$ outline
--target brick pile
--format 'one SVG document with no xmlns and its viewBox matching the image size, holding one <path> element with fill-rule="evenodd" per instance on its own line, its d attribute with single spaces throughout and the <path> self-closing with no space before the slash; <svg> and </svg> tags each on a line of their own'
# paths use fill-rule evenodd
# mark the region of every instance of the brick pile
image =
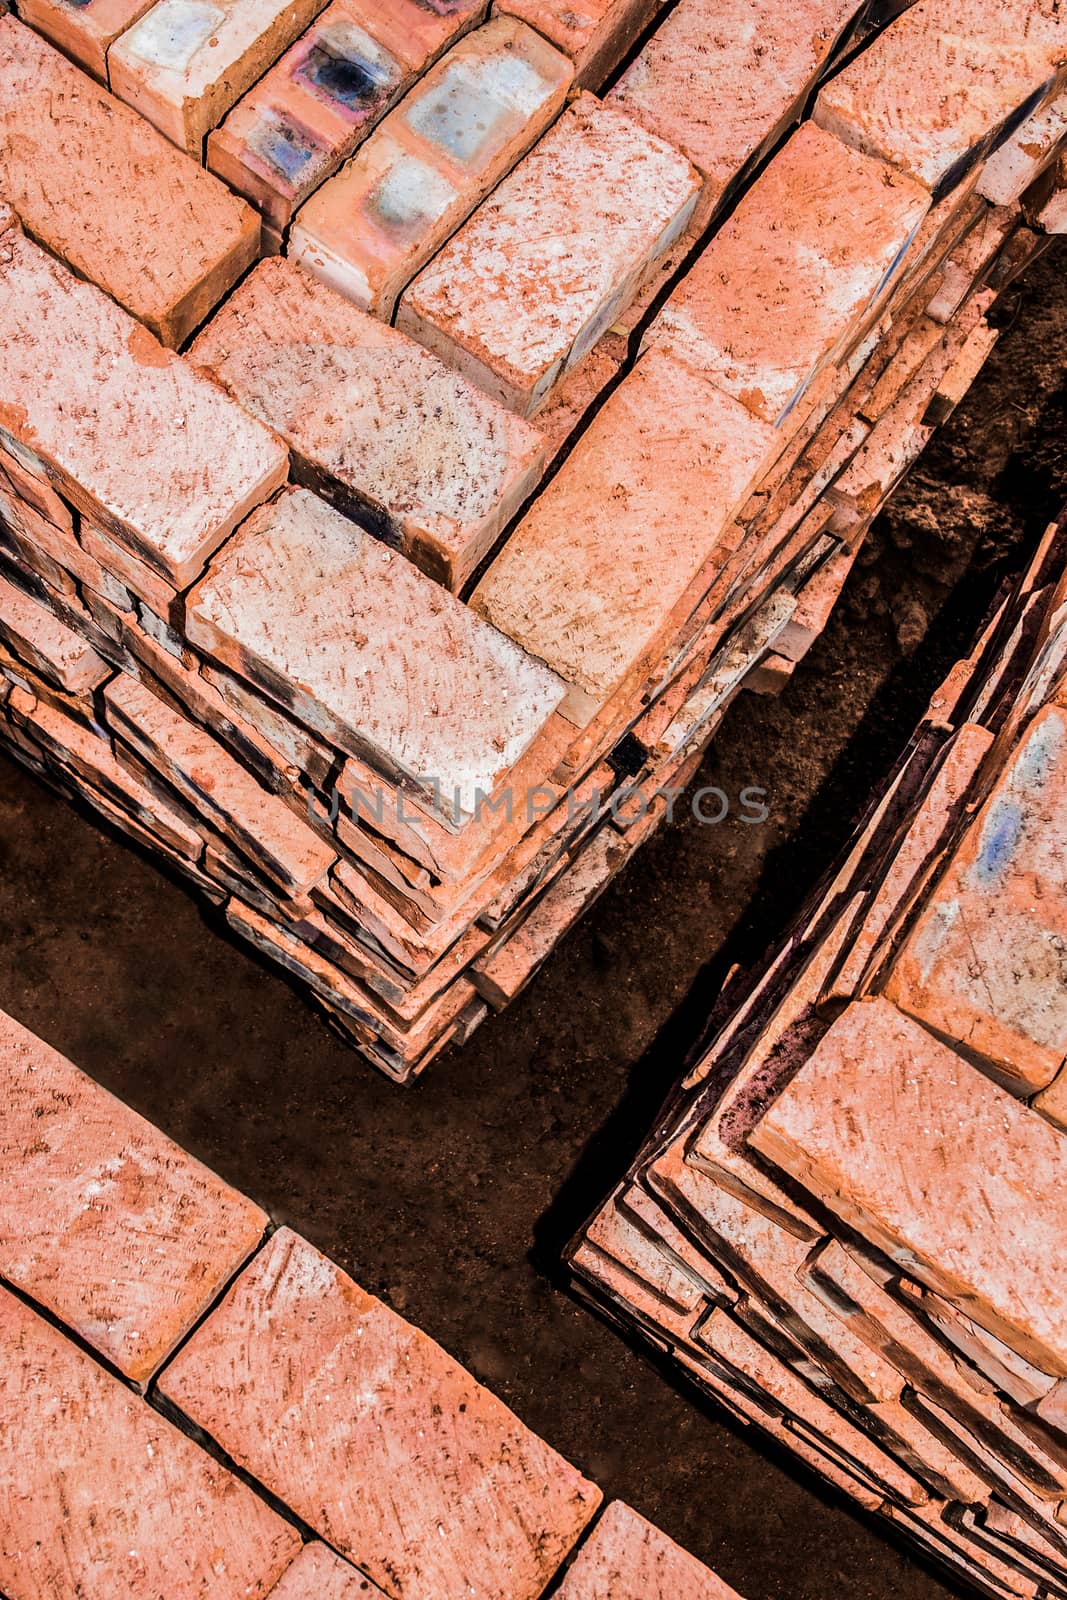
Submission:
<svg viewBox="0 0 1067 1600">
<path fill-rule="evenodd" d="M 0 739 L 23 760 L 172 864 L 252 945 L 297 978 L 344 1034 L 393 1078 L 405 1079 L 518 993 L 558 941 L 673 806 L 740 688 L 780 689 L 824 625 L 876 512 L 993 348 L 995 298 L 1061 225 L 1067 26 L 1050 0 L 892 5 L 806 0 L 801 30 L 765 0 L 678 0 L 656 21 L 652 0 L 602 0 L 578 14 L 524 1 L 494 13 L 464 0 L 336 0 L 327 8 L 268 0 L 31 0 L 0 25 L 0 640 Z"/>
<path fill-rule="evenodd" d="M 536 1600 L 548 1587 L 563 1600 L 739 1600 L 734 1591 L 630 1507 L 615 1501 L 598 1516 L 602 1493 L 433 1342 L 376 1299 L 288 1227 L 274 1228 L 268 1216 L 8 1016 L 0 1015 L 0 1587 L 7 1600 L 160 1600 L 373 1600 Z"/>
<path fill-rule="evenodd" d="M 760 972 L 731 979 L 693 1063 L 632 1170 L 570 1250 L 578 1285 L 617 1321 L 671 1356 L 685 1375 L 987 1594 L 1048 1599 L 1067 1594 L 1067 1294 L 1062 1247 L 1067 1166 L 1067 920 L 1063 867 L 1067 840 L 1067 513 L 966 659 L 951 672 L 852 844 Z"/>
</svg>

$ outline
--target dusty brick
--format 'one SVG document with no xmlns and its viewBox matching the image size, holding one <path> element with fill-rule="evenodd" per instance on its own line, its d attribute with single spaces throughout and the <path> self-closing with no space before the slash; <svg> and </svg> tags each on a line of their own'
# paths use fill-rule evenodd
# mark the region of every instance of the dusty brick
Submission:
<svg viewBox="0 0 1067 1600">
<path fill-rule="evenodd" d="M 215 179 L 184 159 L 138 115 L 95 84 L 28 28 L 9 17 L 0 19 L 0 192 L 19 214 L 25 229 L 150 328 L 164 344 L 179 346 L 259 253 L 259 225 L 255 214 Z"/>
<path fill-rule="evenodd" d="M 93 286 L 80 281 L 23 235 L 8 207 L 0 206 L 0 446 L 29 446 L 60 490 L 116 539 L 181 588 L 201 570 L 207 558 L 248 511 L 286 479 L 289 459 L 282 443 Z M 77 409 L 79 427 L 70 428 L 72 408 Z"/>
<path fill-rule="evenodd" d="M 1035 718 L 954 857 L 894 967 L 886 991 L 896 1004 L 949 1040 L 987 1060 L 1008 1086 L 1024 1094 L 1046 1088 L 1067 1059 L 1067 899 L 1063 887 L 1063 856 L 1067 832 L 1067 711 L 1053 704 Z"/>
<path fill-rule="evenodd" d="M 25 463 L 16 459 L 8 450 L 0 448 L 0 481 L 10 493 L 27 502 L 32 509 L 52 524 L 59 533 L 73 538 L 73 522 L 70 509 L 51 487 L 46 478 L 37 471 L 28 470 Z"/>
<path fill-rule="evenodd" d="M 196 811 L 232 838 L 239 849 L 288 892 L 304 892 L 330 868 L 337 855 L 283 800 L 264 790 L 257 780 L 222 749 L 211 735 L 165 704 L 147 688 L 121 673 L 104 691 L 109 721 L 119 736 L 167 779 Z"/>
<path fill-rule="evenodd" d="M 48 680 L 71 692 L 86 693 L 110 676 L 111 669 L 90 646 L 42 605 L 0 576 L 0 636 L 16 654 L 22 657 Z"/>
<path fill-rule="evenodd" d="M 277 1587 L 271 1591 L 270 1600 L 371 1600 L 382 1593 L 368 1578 L 337 1556 L 324 1544 L 312 1540 L 283 1575 Z"/>
<path fill-rule="evenodd" d="M 107 52 L 111 44 L 149 8 L 154 0 L 21 0 L 18 9 L 22 20 L 46 38 L 103 84 L 107 83 Z"/>
<path fill-rule="evenodd" d="M 699 179 L 685 158 L 620 112 L 583 95 L 416 280 L 402 298 L 397 323 L 501 401 L 532 416 L 568 368 L 588 352 L 633 297 L 649 268 L 668 250 L 689 219 L 699 190 Z"/>
<path fill-rule="evenodd" d="M 196 160 L 202 160 L 205 137 L 322 9 L 323 0 L 186 0 L 159 0 L 108 49 L 108 71 L 111 90 Z"/>
<path fill-rule="evenodd" d="M 553 120 L 563 103 L 573 75 L 568 61 L 537 35 L 513 18 L 498 18 L 466 37 L 442 58 L 400 105 L 389 114 L 338 175 L 301 208 L 294 223 L 289 253 L 305 268 L 362 307 L 388 320 L 402 289 Z"/>
<path fill-rule="evenodd" d="M 977 180 L 977 192 L 997 206 L 1008 206 L 1016 203 L 1053 157 L 1067 135 L 1067 95 L 1061 94 L 1033 114 L 986 162 Z"/>
<path fill-rule="evenodd" d="M 841 33 L 855 14 L 854 0 L 802 0 L 785 14 L 775 0 L 680 0 L 607 96 L 645 127 L 680 149 L 700 172 L 704 185 L 693 225 L 702 225 L 746 164 L 771 145 L 800 113 L 807 93 Z"/>
<path fill-rule="evenodd" d="M 605 1511 L 566 1576 L 558 1595 L 562 1600 L 663 1600 L 739 1600 L 735 1591 L 626 1504 L 617 1500 Z"/>
<path fill-rule="evenodd" d="M 435 1600 L 463 1600 L 473 1592 L 504 1600 L 536 1600 L 599 1502 L 600 1494 L 431 1341 L 362 1290 L 300 1237 L 283 1228 L 176 1359 L 161 1381 L 165 1395 L 395 1599 L 432 1594 Z"/>
<path fill-rule="evenodd" d="M 967 174 L 1018 114 L 1030 115 L 1048 92 L 1058 71 L 1067 61 L 1067 23 L 1056 0 L 923 0 L 903 14 L 821 90 L 814 111 L 815 121 L 849 143 L 899 169 L 940 198 Z"/>
<path fill-rule="evenodd" d="M 966 1313 L 1045 1372 L 1067 1374 L 1067 1269 L 1061 1248 L 1067 1155 L 1061 1134 L 882 999 L 854 1004 L 835 1022 L 805 1066 L 763 1116 L 748 1139 L 762 1155 L 789 1172 L 831 1210 L 919 1280 L 966 1307 Z"/>
<path fill-rule="evenodd" d="M 260 1242 L 268 1217 L 11 1018 L 0 1016 L 0 1275 L 59 1318 L 136 1384 L 144 1384 Z"/>
<path fill-rule="evenodd" d="M 423 63 L 409 64 L 393 55 L 368 27 L 362 0 L 333 0 L 311 26 L 208 136 L 206 165 L 259 208 L 275 230 L 284 231 L 298 206 L 339 167 L 414 79 Z"/>
<path fill-rule="evenodd" d="M 666 303 L 647 335 L 647 341 L 661 343 L 767 421 L 781 422 L 818 373 L 843 346 L 879 292 L 928 209 L 929 197 L 918 185 L 857 153 L 810 123 L 802 125 L 773 160 Z"/>
<path fill-rule="evenodd" d="M 595 89 L 625 53 L 641 30 L 663 4 L 663 0 L 583 0 L 579 7 L 570 0 L 495 0 L 494 13 L 516 15 L 547 38 L 574 62 L 580 84 Z"/>
<path fill-rule="evenodd" d="M 683 594 L 714 555 L 776 442 L 774 430 L 658 350 L 643 358 L 606 403 L 550 485 L 535 502 L 471 596 L 471 606 L 552 667 L 572 688 L 567 710 L 588 720 L 638 658 L 654 649 Z"/>
<path fill-rule="evenodd" d="M 301 1546 L 298 1532 L 142 1400 L 18 1300 L 0 1288 L 0 1588 L 14 1600 L 78 1600 L 89 1595 L 155 1600 L 160 1596 L 196 1596 L 198 1600 L 263 1600 Z"/>
<path fill-rule="evenodd" d="M 527 748 L 563 695 L 563 684 L 401 557 L 304 491 L 294 489 L 248 522 L 189 598 L 186 621 L 190 639 L 229 668 L 258 685 L 331 743 L 423 785 L 440 784 L 440 804 L 459 817 L 471 815 L 479 793 L 488 796 Z"/>
<path fill-rule="evenodd" d="M 457 592 L 537 483 L 545 456 L 540 433 L 496 404 L 414 342 L 349 303 L 284 260 L 262 262 L 198 339 L 190 354 L 254 414 L 275 428 L 291 446 L 296 472 L 340 508 L 364 521 L 447 587 Z"/>
</svg>

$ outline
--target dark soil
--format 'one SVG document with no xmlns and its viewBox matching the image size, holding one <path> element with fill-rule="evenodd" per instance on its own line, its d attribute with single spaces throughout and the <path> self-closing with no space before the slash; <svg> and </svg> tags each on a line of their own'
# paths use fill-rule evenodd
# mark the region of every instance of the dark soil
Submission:
<svg viewBox="0 0 1067 1600">
<path fill-rule="evenodd" d="M 950 664 L 967 650 L 1003 576 L 1016 570 L 1067 494 L 1063 380 L 1067 307 L 1063 246 L 1041 260 L 1007 306 L 1009 326 L 980 380 L 878 525 L 827 632 L 779 702 L 742 697 L 708 757 L 701 780 L 736 796 L 747 784 L 767 790 L 768 822 L 699 826 L 687 813 L 648 846 L 507 1015 L 487 1023 L 465 1050 L 440 1059 L 417 1087 L 399 1091 L 333 1039 L 283 980 L 256 962 L 151 864 L 0 758 L 0 1005 L 46 1038 L 440 1341 L 565 1455 L 712 1565 L 750 1600 L 934 1600 L 944 1586 L 793 1464 L 697 1401 L 564 1292 L 556 1270 L 562 1245 L 623 1171 L 673 1081 L 731 961 L 749 962 L 773 939 L 841 845 Z"/>
</svg>

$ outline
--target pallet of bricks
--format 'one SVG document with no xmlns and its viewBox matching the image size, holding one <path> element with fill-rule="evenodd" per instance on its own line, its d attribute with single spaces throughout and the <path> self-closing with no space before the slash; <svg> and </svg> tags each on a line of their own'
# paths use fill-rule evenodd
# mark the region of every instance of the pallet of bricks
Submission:
<svg viewBox="0 0 1067 1600">
<path fill-rule="evenodd" d="M 402 1080 L 511 999 L 638 845 L 667 816 L 740 687 L 779 688 L 823 626 L 875 513 L 989 354 L 995 298 L 1061 226 L 1067 22 L 1051 4 L 872 6 L 809 0 L 802 29 L 763 0 L 680 0 L 633 50 L 655 6 L 609 3 L 585 34 L 552 5 L 517 0 L 485 22 L 481 6 L 336 0 L 320 18 L 250 0 L 205 8 L 163 0 L 136 19 L 115 0 L 25 0 L 21 19 L 0 16 L 0 619 L 3 743 L 22 760 L 172 864 L 259 950 L 293 975 L 372 1062 Z M 303 170 L 298 126 L 322 157 Z"/>
<path fill-rule="evenodd" d="M 760 973 L 728 981 L 703 1047 L 628 1176 L 570 1250 L 577 1285 L 626 1330 L 638 1331 L 695 1383 L 991 1596 L 1067 1595 L 1067 1271 L 1062 1250 L 1067 1169 L 1067 512 L 968 657 L 951 672 L 850 848 Z"/>
</svg>

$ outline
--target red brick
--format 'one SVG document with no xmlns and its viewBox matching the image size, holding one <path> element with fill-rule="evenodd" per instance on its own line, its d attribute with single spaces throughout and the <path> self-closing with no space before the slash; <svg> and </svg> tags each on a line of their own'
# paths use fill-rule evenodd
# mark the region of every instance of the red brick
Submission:
<svg viewBox="0 0 1067 1600">
<path fill-rule="evenodd" d="M 270 1600 L 373 1600 L 382 1593 L 370 1580 L 318 1541 L 310 1542 L 283 1575 L 277 1587 L 271 1591 Z"/>
<path fill-rule="evenodd" d="M 299 474 L 346 511 L 365 516 L 423 570 L 456 593 L 539 481 L 545 453 L 539 432 L 490 400 L 419 345 L 365 313 L 285 260 L 262 262 L 200 336 L 190 354 L 254 414 L 277 430 L 292 448 Z"/>
<path fill-rule="evenodd" d="M 432 1595 L 434 1600 L 464 1600 L 473 1591 L 501 1600 L 536 1600 L 601 1498 L 599 1492 L 522 1424 L 436 1345 L 362 1290 L 300 1237 L 283 1228 L 177 1358 L 161 1380 L 165 1395 L 394 1598 Z"/>
<path fill-rule="evenodd" d="M 532 416 L 566 372 L 587 353 L 635 295 L 648 271 L 684 229 L 699 191 L 699 179 L 684 157 L 621 113 L 588 95 L 580 97 L 402 296 L 397 323 L 502 402 Z"/>
<path fill-rule="evenodd" d="M 0 576 L 0 636 L 16 654 L 22 657 L 48 680 L 73 693 L 86 693 L 111 675 L 111 668 L 89 645 L 42 605 Z"/>
<path fill-rule="evenodd" d="M 629 48 L 641 30 L 663 4 L 663 0 L 583 0 L 579 7 L 570 0 L 495 0 L 494 13 L 516 15 L 551 41 L 574 62 L 580 84 L 595 89 Z"/>
<path fill-rule="evenodd" d="M 737 1592 L 623 1502 L 617 1500 L 606 1510 L 582 1548 L 558 1592 L 559 1600 L 738 1600 Z"/>
<path fill-rule="evenodd" d="M 297 1531 L 143 1401 L 19 1301 L 0 1288 L 0 1586 L 10 1600 L 112 1600 L 179 1600 L 264 1600 L 301 1545 Z"/>
<path fill-rule="evenodd" d="M 46 38 L 103 84 L 107 83 L 107 52 L 111 44 L 150 7 L 152 0 L 73 0 L 21 0 L 18 9 L 22 20 Z"/>
</svg>

